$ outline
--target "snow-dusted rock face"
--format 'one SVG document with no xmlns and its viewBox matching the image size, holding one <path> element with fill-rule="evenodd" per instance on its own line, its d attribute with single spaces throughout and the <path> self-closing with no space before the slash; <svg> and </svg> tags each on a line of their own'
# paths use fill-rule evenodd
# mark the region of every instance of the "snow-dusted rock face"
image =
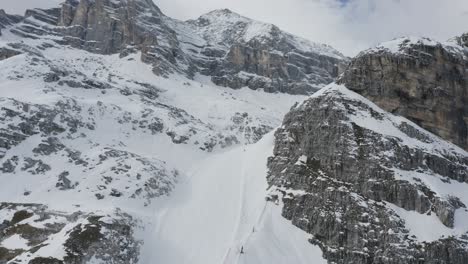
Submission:
<svg viewBox="0 0 468 264">
<path fill-rule="evenodd" d="M 185 31 L 194 32 L 204 40 L 199 43 L 194 43 L 188 40 L 188 53 L 191 53 L 203 73 L 212 77 L 213 81 L 219 85 L 235 88 L 247 86 L 253 89 L 264 89 L 270 92 L 283 92 L 299 94 L 309 94 L 329 83 L 337 76 L 341 66 L 347 59 L 337 51 L 326 45 L 314 43 L 287 33 L 273 25 L 252 20 L 241 16 L 229 10 L 225 9 L 211 12 L 202 16 L 196 20 L 189 21 L 184 25 Z"/>
<path fill-rule="evenodd" d="M 100 54 L 112 54 L 119 53 L 122 57 L 140 50 L 142 61 L 152 65 L 155 74 L 166 76 L 177 72 L 192 78 L 197 72 L 211 77 L 213 82 L 219 85 L 236 89 L 247 87 L 254 89 L 262 89 L 268 92 L 278 92 L 294 94 L 310 94 L 334 80 L 347 58 L 329 46 L 311 42 L 284 32 L 274 25 L 259 22 L 243 17 L 228 10 L 217 10 L 202 16 L 197 20 L 182 22 L 166 17 L 151 0 L 116 1 L 112 0 L 66 0 L 60 9 L 38 10 L 28 11 L 22 25 L 12 32 L 32 39 L 38 34 L 56 35 L 56 42 L 66 44 Z"/>
<path fill-rule="evenodd" d="M 313 235 L 312 243 L 320 245 L 329 263 L 445 263 L 460 264 L 468 262 L 468 153 L 462 149 L 437 137 L 408 120 L 385 111 L 366 99 L 343 86 L 332 84 L 315 94 L 309 99 L 294 108 L 286 116 L 282 127 L 276 131 L 274 155 L 269 161 L 270 174 L 268 180 L 273 191 L 272 200 L 281 199 L 284 204 L 283 215 L 295 225 Z"/>
<path fill-rule="evenodd" d="M 8 26 L 18 22 L 21 20 L 21 17 L 19 16 L 10 15 L 6 14 L 4 10 L 2 9 L 0 9 L 0 36 L 2 35 L 1 30 Z"/>
<path fill-rule="evenodd" d="M 468 149 L 468 70 L 467 47 L 462 45 L 467 40 L 466 35 L 445 43 L 441 43 L 425 38 L 403 38 L 384 43 L 372 49 L 363 52 L 353 59 L 338 82 L 368 98 L 387 111 L 404 116 L 428 130 L 458 145 L 466 150 Z"/>
</svg>

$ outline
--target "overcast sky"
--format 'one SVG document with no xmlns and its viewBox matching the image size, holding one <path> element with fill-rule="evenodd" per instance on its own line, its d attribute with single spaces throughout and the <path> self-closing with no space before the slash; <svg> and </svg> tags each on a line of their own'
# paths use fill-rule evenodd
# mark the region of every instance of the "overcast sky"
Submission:
<svg viewBox="0 0 468 264">
<path fill-rule="evenodd" d="M 407 35 L 432 37 L 442 41 L 468 30 L 468 0 L 154 0 L 157 5 L 169 16 L 185 20 L 194 18 L 213 9 L 228 8 L 241 14 L 258 20 L 273 23 L 285 30 L 317 42 L 330 44 L 348 56 L 354 55 L 361 50 L 374 45 L 380 42 Z M 18 13 L 22 13 L 25 6 L 44 6 L 58 3 L 62 0 L 0 0 L 0 7 Z"/>
</svg>

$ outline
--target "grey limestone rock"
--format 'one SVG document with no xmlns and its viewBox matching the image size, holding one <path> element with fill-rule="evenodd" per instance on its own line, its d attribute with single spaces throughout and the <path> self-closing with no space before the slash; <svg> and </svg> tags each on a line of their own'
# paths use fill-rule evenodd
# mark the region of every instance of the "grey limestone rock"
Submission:
<svg viewBox="0 0 468 264">
<path fill-rule="evenodd" d="M 439 43 L 428 39 L 415 40 L 407 38 L 393 41 L 399 44 L 398 50 L 391 50 L 384 45 L 361 53 L 350 62 L 339 82 L 368 98 L 387 111 L 406 117 L 426 129 L 458 145 L 466 150 L 468 149 L 468 72 L 466 68 L 468 67 L 467 50 L 457 44 L 456 40 L 451 45 Z M 456 39 L 460 45 L 466 45 L 466 34 Z"/>
<path fill-rule="evenodd" d="M 408 263 L 443 263 L 462 264 L 468 260 L 468 251 L 466 240 L 461 237 L 454 237 L 423 244 L 411 235 L 403 220 L 392 208 L 397 207 L 422 214 L 435 214 L 443 224 L 450 228 L 454 226 L 454 215 L 457 210 L 465 210 L 466 205 L 457 198 L 439 194 L 426 183 L 425 177 L 440 177 L 440 182 L 464 184 L 468 183 L 468 155 L 465 151 L 430 134 L 409 121 L 404 121 L 376 107 L 369 102 L 341 86 L 333 86 L 293 108 L 285 118 L 282 127 L 277 130 L 274 153 L 268 164 L 270 170 L 268 181 L 277 194 L 273 199 L 281 199 L 284 204 L 283 215 L 295 225 L 313 235 L 311 242 L 318 244 L 322 249 L 329 263 Z M 399 136 L 385 134 L 394 129 L 402 131 Z"/>
</svg>

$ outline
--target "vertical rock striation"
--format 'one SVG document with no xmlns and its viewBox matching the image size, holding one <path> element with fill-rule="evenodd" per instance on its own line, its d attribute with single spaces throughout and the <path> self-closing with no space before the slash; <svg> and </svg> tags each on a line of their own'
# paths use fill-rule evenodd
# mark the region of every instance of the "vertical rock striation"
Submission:
<svg viewBox="0 0 468 264">
<path fill-rule="evenodd" d="M 156 5 L 150 0 L 132 0 L 128 1 L 102 0 L 91 1 L 87 0 L 67 0 L 62 6 L 57 30 L 63 34 L 66 41 L 75 47 L 102 54 L 110 54 L 121 53 L 122 57 L 131 52 L 142 51 L 141 60 L 153 65 L 155 73 L 164 75 L 176 71 L 182 71 L 183 65 L 188 64 L 179 46 L 176 34 L 164 22 L 165 17 Z"/>
</svg>

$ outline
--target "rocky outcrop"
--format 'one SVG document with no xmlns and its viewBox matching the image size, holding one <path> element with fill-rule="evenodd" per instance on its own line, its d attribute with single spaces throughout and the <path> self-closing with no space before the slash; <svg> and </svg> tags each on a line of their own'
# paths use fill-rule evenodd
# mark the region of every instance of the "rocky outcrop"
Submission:
<svg viewBox="0 0 468 264">
<path fill-rule="evenodd" d="M 6 59 L 7 59 L 14 56 L 21 54 L 20 52 L 12 49 L 6 48 L 0 48 L 0 61 Z"/>
<path fill-rule="evenodd" d="M 274 153 L 268 164 L 270 171 L 268 178 L 272 191 L 271 200 L 279 200 L 284 204 L 283 215 L 295 225 L 313 235 L 311 242 L 319 245 L 329 263 L 361 263 L 390 264 L 443 263 L 460 264 L 468 262 L 467 230 L 460 226 L 467 215 L 468 200 L 463 191 L 457 194 L 449 190 L 468 190 L 468 153 L 420 128 L 410 121 L 384 111 L 369 101 L 343 86 L 333 84 L 317 93 L 300 105 L 295 106 L 285 118 L 282 127 L 277 130 Z M 419 234 L 410 223 L 414 221 L 424 222 L 435 217 L 437 223 L 427 228 L 449 228 L 450 239 L 440 235 L 427 239 L 425 231 Z"/>
<path fill-rule="evenodd" d="M 10 25 L 17 23 L 21 20 L 21 17 L 19 16 L 12 15 L 6 14 L 4 10 L 2 9 L 0 9 L 0 36 L 2 35 L 1 30 Z"/>
<path fill-rule="evenodd" d="M 418 39 L 404 38 L 385 43 L 375 48 L 363 52 L 353 59 L 338 82 L 363 95 L 387 111 L 406 117 L 426 129 L 458 145 L 466 150 L 468 149 L 468 73 L 466 69 L 468 65 L 467 52 L 461 44 L 466 45 L 467 35 L 459 37 L 456 42 L 442 43 L 435 42 L 428 39 Z"/>
<path fill-rule="evenodd" d="M 120 212 L 110 215 L 87 214 L 80 212 L 69 214 L 50 210 L 47 206 L 38 204 L 24 204 L 0 203 L 0 213 L 5 216 L 0 224 L 0 245 L 5 245 L 0 247 L 0 263 L 26 263 L 49 264 L 88 263 L 93 260 L 105 263 L 116 263 L 125 264 L 138 262 L 141 242 L 134 239 L 135 220 L 130 216 Z M 63 251 L 63 255 L 59 254 L 49 255 L 55 251 Z M 57 241 L 63 241 L 63 245 L 57 245 Z M 16 241 L 16 243 L 8 243 L 9 240 Z"/>
<path fill-rule="evenodd" d="M 137 0 L 135 1 L 121 1 L 99 0 L 95 1 L 81 0 L 82 1 L 69 0 L 64 3 L 61 10 L 58 25 L 64 27 L 64 34 L 73 46 L 75 46 L 103 54 L 110 54 L 119 53 L 128 46 L 139 46 L 145 44 L 146 46 L 157 45 L 156 32 L 146 32 L 146 28 L 142 26 L 138 26 L 138 23 L 147 24 L 154 23 L 155 26 L 161 24 L 161 14 L 158 8 L 150 1 Z M 149 12 L 144 18 L 141 13 L 146 10 Z M 146 18 L 153 21 L 142 21 Z"/>
</svg>

